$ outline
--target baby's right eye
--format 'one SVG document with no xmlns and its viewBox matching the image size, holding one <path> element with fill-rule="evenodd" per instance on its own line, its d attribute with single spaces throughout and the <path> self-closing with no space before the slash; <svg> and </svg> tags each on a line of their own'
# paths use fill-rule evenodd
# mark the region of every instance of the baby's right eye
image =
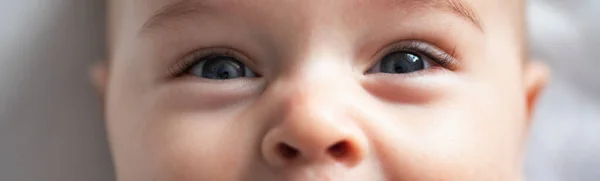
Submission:
<svg viewBox="0 0 600 181">
<path fill-rule="evenodd" d="M 223 80 L 240 78 L 245 77 L 256 77 L 255 73 L 251 70 L 244 64 L 239 61 L 234 57 L 218 55 L 214 56 L 214 55 L 202 59 L 198 62 L 193 65 L 188 69 L 187 73 L 191 75 L 208 79 Z"/>
</svg>

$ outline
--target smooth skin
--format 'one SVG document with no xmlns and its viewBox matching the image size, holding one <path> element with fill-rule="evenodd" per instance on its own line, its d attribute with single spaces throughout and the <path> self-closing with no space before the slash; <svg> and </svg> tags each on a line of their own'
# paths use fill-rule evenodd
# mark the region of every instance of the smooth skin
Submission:
<svg viewBox="0 0 600 181">
<path fill-rule="evenodd" d="M 523 181 L 522 164 L 523 152 L 536 99 L 547 81 L 549 72 L 544 65 L 527 60 L 527 46 L 524 39 L 524 2 L 520 0 L 471 0 L 463 2 L 443 0 L 258 0 L 249 1 L 228 0 L 118 0 L 110 3 L 109 23 L 110 60 L 93 68 L 94 82 L 104 96 L 107 128 L 118 181 L 251 181 L 287 180 L 428 181 Z M 416 71 L 406 72 L 384 66 L 387 60 L 405 60 L 386 56 L 398 52 L 417 57 L 425 67 Z M 241 76 L 233 78 L 235 72 L 218 72 L 218 76 L 232 78 L 217 80 L 206 73 L 214 69 L 202 67 L 221 65 L 211 61 L 217 59 L 246 69 Z"/>
</svg>

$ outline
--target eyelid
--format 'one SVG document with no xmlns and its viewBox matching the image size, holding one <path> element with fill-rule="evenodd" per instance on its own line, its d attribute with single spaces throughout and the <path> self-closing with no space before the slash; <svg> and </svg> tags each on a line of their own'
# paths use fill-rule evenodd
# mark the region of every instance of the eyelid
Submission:
<svg viewBox="0 0 600 181">
<path fill-rule="evenodd" d="M 373 59 L 373 63 L 370 67 L 374 66 L 377 62 L 387 55 L 396 52 L 401 52 L 401 51 L 418 53 L 419 54 L 425 56 L 441 66 L 449 70 L 454 71 L 458 69 L 460 65 L 460 61 L 457 60 L 454 56 L 454 50 L 452 53 L 448 53 L 441 49 L 435 46 L 425 42 L 416 40 L 406 40 L 386 46 L 387 47 L 375 55 Z"/>
<path fill-rule="evenodd" d="M 254 67 L 256 67 L 251 60 L 251 59 L 246 56 L 238 51 L 234 49 L 228 48 L 207 48 L 205 49 L 196 50 L 191 53 L 186 54 L 184 57 L 179 60 L 172 66 L 168 70 L 168 76 L 172 78 L 179 77 L 186 73 L 188 69 L 198 63 L 207 59 L 211 57 L 222 56 L 226 56 L 234 58 L 239 61 L 245 65 L 250 69 L 254 71 L 255 74 L 260 75 L 259 73 L 255 71 Z"/>
</svg>

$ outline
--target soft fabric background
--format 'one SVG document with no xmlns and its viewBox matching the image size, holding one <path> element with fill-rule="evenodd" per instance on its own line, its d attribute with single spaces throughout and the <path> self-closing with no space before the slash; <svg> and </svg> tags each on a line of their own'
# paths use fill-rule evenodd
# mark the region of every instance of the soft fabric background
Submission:
<svg viewBox="0 0 600 181">
<path fill-rule="evenodd" d="M 88 82 L 87 72 L 90 63 L 103 58 L 104 52 L 103 1 L 61 0 L 3 0 L 0 9 L 0 86 L 0 181 L 108 181 L 114 179 L 97 98 Z M 529 8 L 533 56 L 549 63 L 554 70 L 554 79 L 542 100 L 533 130 L 526 165 L 527 176 L 530 181 L 600 181 L 600 70 L 600 49 L 600 0 L 531 0 Z"/>
</svg>

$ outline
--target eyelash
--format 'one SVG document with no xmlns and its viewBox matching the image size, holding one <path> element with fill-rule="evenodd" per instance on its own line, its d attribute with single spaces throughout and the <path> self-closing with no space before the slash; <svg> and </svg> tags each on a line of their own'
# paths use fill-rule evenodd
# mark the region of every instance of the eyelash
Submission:
<svg viewBox="0 0 600 181">
<path fill-rule="evenodd" d="M 384 57 L 392 53 L 399 52 L 408 52 L 417 54 L 425 57 L 433 61 L 440 66 L 450 70 L 455 70 L 459 67 L 458 62 L 455 57 L 455 49 L 449 54 L 442 50 L 434 46 L 424 42 L 413 40 L 409 41 L 405 41 L 391 45 L 381 53 L 377 55 L 375 61 L 372 63 L 375 64 Z"/>
<path fill-rule="evenodd" d="M 172 77 L 180 77 L 184 75 L 196 64 L 209 59 L 222 56 L 231 57 L 243 63 L 248 67 L 248 63 L 246 58 L 242 58 L 235 51 L 227 49 L 213 49 L 206 51 L 197 51 L 187 56 L 177 63 L 174 67 L 169 70 L 169 75 Z"/>
</svg>

